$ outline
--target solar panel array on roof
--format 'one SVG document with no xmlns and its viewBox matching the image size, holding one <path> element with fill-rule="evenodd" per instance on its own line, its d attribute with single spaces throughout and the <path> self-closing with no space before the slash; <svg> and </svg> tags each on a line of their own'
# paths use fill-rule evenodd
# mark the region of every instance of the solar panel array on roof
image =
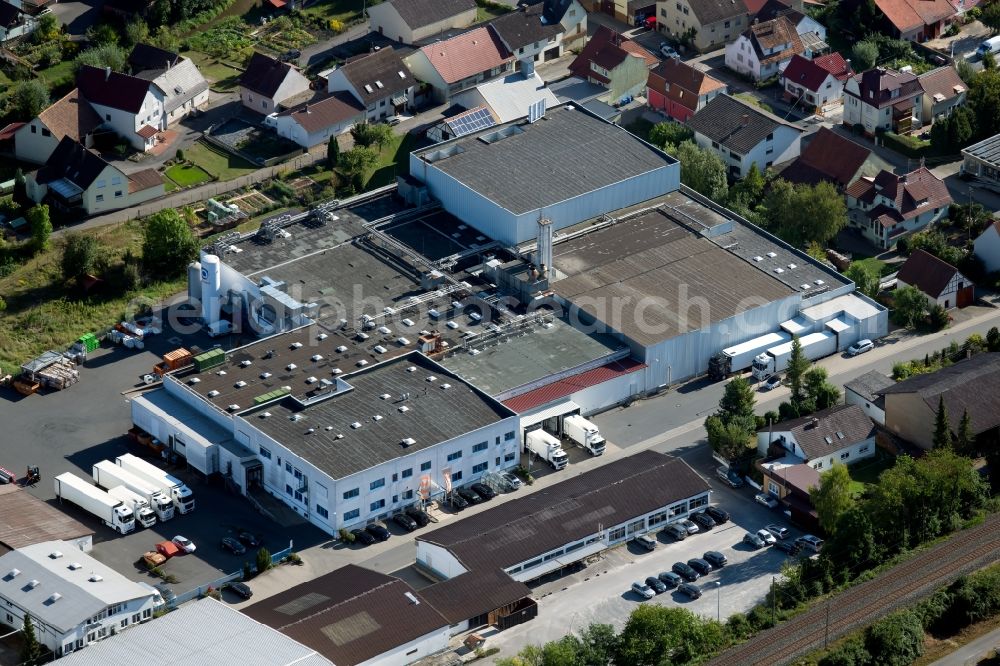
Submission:
<svg viewBox="0 0 1000 666">
<path fill-rule="evenodd" d="M 494 126 L 496 122 L 492 115 L 486 107 L 481 107 L 460 115 L 446 121 L 455 137 L 459 137 L 483 129 Z"/>
</svg>

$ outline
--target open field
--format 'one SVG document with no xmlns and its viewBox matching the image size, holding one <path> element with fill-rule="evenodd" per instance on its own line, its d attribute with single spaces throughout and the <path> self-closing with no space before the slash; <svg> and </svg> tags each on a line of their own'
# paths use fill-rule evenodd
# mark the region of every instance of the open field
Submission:
<svg viewBox="0 0 1000 666">
<path fill-rule="evenodd" d="M 300 11 L 305 14 L 322 17 L 327 20 L 336 20 L 346 24 L 352 20 L 360 18 L 364 5 L 364 0 L 320 0 L 317 2 L 311 3 Z"/>
</svg>

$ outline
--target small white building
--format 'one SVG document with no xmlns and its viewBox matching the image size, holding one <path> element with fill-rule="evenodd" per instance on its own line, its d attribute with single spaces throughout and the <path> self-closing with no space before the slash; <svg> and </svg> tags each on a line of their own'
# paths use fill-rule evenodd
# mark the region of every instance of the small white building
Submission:
<svg viewBox="0 0 1000 666">
<path fill-rule="evenodd" d="M 876 427 L 863 408 L 855 404 L 845 404 L 819 411 L 812 415 L 777 423 L 771 427 L 758 432 L 758 451 L 767 458 L 779 457 L 790 453 L 817 471 L 822 471 L 840 463 L 849 464 L 874 455 Z"/>
<path fill-rule="evenodd" d="M 167 115 L 166 124 L 171 125 L 179 121 L 193 111 L 206 107 L 209 102 L 209 85 L 193 61 L 175 53 L 146 44 L 140 43 L 134 46 L 128 58 L 128 65 L 132 74 L 137 77 L 151 82 L 164 92 L 164 111 Z"/>
<path fill-rule="evenodd" d="M 784 16 L 772 20 L 753 24 L 725 47 L 725 63 L 728 68 L 738 73 L 749 77 L 755 81 L 761 81 L 779 75 L 794 55 L 803 54 L 804 48 L 794 25 Z"/>
<path fill-rule="evenodd" d="M 322 144 L 328 143 L 330 138 L 348 132 L 354 125 L 365 121 L 365 107 L 355 100 L 353 96 L 345 92 L 336 92 L 320 100 L 307 102 L 296 107 L 273 114 L 265 120 L 265 124 L 273 127 L 279 136 L 286 138 L 307 149 Z"/>
<path fill-rule="evenodd" d="M 292 65 L 254 51 L 240 80 L 240 98 L 244 107 L 266 116 L 288 106 L 294 106 L 304 96 L 310 92 L 310 81 Z"/>
<path fill-rule="evenodd" d="M 989 273 L 1000 271 L 1000 220 L 994 218 L 982 233 L 977 238 L 974 243 L 974 254 L 983 264 L 984 269 Z"/>
<path fill-rule="evenodd" d="M 15 155 L 18 160 L 38 164 L 44 164 L 65 136 L 86 147 L 92 146 L 94 133 L 102 124 L 102 119 L 81 95 L 78 89 L 74 89 L 45 109 L 36 117 L 21 127 L 15 134 Z"/>
<path fill-rule="evenodd" d="M 553 108 L 559 105 L 559 101 L 536 72 L 523 70 L 477 86 L 454 97 L 453 102 L 467 109 L 473 109 L 483 106 L 487 107 L 497 122 L 504 123 L 526 117 L 531 106 L 543 102 L 545 108 Z"/>
<path fill-rule="evenodd" d="M 31 616 L 37 639 L 58 657 L 65 655 L 151 619 L 154 611 L 164 605 L 159 593 L 151 586 L 134 582 L 64 541 L 54 540 L 23 547 L 0 556 L 0 620 L 7 626 L 21 628 L 26 614 Z"/>
<path fill-rule="evenodd" d="M 81 97 L 86 100 L 101 119 L 102 125 L 112 130 L 135 149 L 144 152 L 155 146 L 157 133 L 167 127 L 167 116 L 164 109 L 165 92 L 156 84 L 133 76 L 112 71 L 110 67 L 104 69 L 83 65 L 77 75 L 77 84 Z"/>
<path fill-rule="evenodd" d="M 387 0 L 386 2 L 374 3 L 367 9 L 369 20 L 370 30 L 405 44 L 412 44 L 432 37 L 448 30 L 465 28 L 475 23 L 478 9 L 474 0 Z"/>
<path fill-rule="evenodd" d="M 929 306 L 939 305 L 944 308 L 964 307 L 973 304 L 975 285 L 953 266 L 924 250 L 916 250 L 910 256 L 897 273 L 897 286 L 914 286 L 925 295 Z"/>
<path fill-rule="evenodd" d="M 858 377 L 844 385 L 845 401 L 847 405 L 859 405 L 873 421 L 880 425 L 885 425 L 885 399 L 881 392 L 885 389 L 896 384 L 892 378 L 880 372 L 873 370 Z"/>
</svg>

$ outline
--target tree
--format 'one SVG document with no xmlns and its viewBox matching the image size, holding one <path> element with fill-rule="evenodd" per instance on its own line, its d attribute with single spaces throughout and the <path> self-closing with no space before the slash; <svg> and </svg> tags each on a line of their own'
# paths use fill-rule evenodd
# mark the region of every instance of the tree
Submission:
<svg viewBox="0 0 1000 666">
<path fill-rule="evenodd" d="M 998 7 L 996 2 L 992 2 L 981 8 L 981 12 L 979 20 L 986 26 L 990 28 L 996 34 L 1000 29 L 1000 7 Z"/>
<path fill-rule="evenodd" d="M 725 165 L 719 157 L 713 153 L 701 149 L 693 141 L 684 141 L 677 147 L 677 157 L 681 164 L 681 181 L 685 184 L 701 194 L 714 200 L 726 199 L 728 184 Z"/>
<path fill-rule="evenodd" d="M 927 302 L 923 293 L 915 287 L 908 285 L 896 289 L 894 297 L 894 315 L 897 322 L 901 325 L 912 328 L 922 319 L 926 310 Z"/>
<path fill-rule="evenodd" d="M 852 60 L 852 66 L 858 69 L 856 71 L 866 71 L 873 68 L 879 56 L 879 48 L 873 41 L 866 40 L 855 43 L 851 50 Z"/>
<path fill-rule="evenodd" d="M 832 183 L 821 182 L 815 185 L 796 185 L 792 187 L 791 198 L 785 205 L 779 208 L 781 214 L 770 220 L 770 224 L 778 235 L 791 244 L 804 247 L 813 241 L 825 246 L 846 224 L 847 218 L 846 206 L 843 198 Z M 772 209 L 768 206 L 769 216 Z"/>
<path fill-rule="evenodd" d="M 581 648 L 578 655 L 578 664 L 605 666 L 611 662 L 617 649 L 618 638 L 612 625 L 593 623 L 580 633 Z"/>
<path fill-rule="evenodd" d="M 744 425 L 736 422 L 724 423 L 718 415 L 711 415 L 706 420 L 705 425 L 707 433 L 707 438 L 714 451 L 730 462 L 738 462 L 752 455 L 756 448 L 756 440 L 754 434 L 748 431 Z"/>
<path fill-rule="evenodd" d="M 992 52 L 988 52 L 983 55 L 981 62 L 985 71 L 992 71 L 996 70 L 997 65 L 995 56 Z"/>
<path fill-rule="evenodd" d="M 149 43 L 150 33 L 148 24 L 143 20 L 138 18 L 129 22 L 125 27 L 125 33 L 126 41 L 129 45 L 133 46 L 139 43 Z"/>
<path fill-rule="evenodd" d="M 753 420 L 755 404 L 755 399 L 753 390 L 746 378 L 739 376 L 727 383 L 719 403 L 719 415 L 726 424 L 738 419 L 748 419 Z"/>
<path fill-rule="evenodd" d="M 361 123 L 356 125 L 350 130 L 356 145 L 366 148 L 376 145 L 383 147 L 391 142 L 393 134 L 390 126 L 383 123 Z"/>
<path fill-rule="evenodd" d="M 146 219 L 143 229 L 144 234 L 142 256 L 143 263 L 147 270 L 158 277 L 169 278 L 182 274 L 190 262 L 198 255 L 198 242 L 185 220 L 173 209 L 167 209 L 153 215 Z"/>
<path fill-rule="evenodd" d="M 843 275 L 855 283 L 858 290 L 865 295 L 874 298 L 878 295 L 880 282 L 880 275 L 877 269 L 868 264 L 853 261 Z"/>
<path fill-rule="evenodd" d="M 31 231 L 32 241 L 32 245 L 35 251 L 39 252 L 47 248 L 52 230 L 52 226 L 49 215 L 49 208 L 47 204 L 39 204 L 34 206 L 27 211 L 26 218 Z"/>
<path fill-rule="evenodd" d="M 939 404 L 936 413 L 932 441 L 934 448 L 949 448 L 953 445 L 951 428 L 946 407 L 943 401 L 943 396 L 939 396 Z"/>
<path fill-rule="evenodd" d="M 836 405 L 840 399 L 840 390 L 828 380 L 828 373 L 825 368 L 814 366 L 803 375 L 804 389 L 807 402 L 812 404 L 816 410 L 822 410 Z"/>
<path fill-rule="evenodd" d="M 826 529 L 830 537 L 823 549 L 839 571 L 835 571 L 841 583 L 847 582 L 873 564 L 878 562 L 879 554 L 871 520 L 864 508 L 855 504 L 840 514 L 833 530 Z M 834 467 L 844 467 L 842 464 Z"/>
<path fill-rule="evenodd" d="M 9 109 L 16 117 L 27 121 L 37 116 L 42 110 L 48 106 L 50 101 L 48 89 L 40 79 L 26 79 L 12 84 L 7 95 Z"/>
<path fill-rule="evenodd" d="M 352 183 L 355 187 L 360 189 L 362 184 L 361 180 L 365 172 L 375 166 L 378 162 L 378 154 L 370 148 L 356 147 L 348 151 L 341 153 L 338 162 L 339 170 L 350 179 Z"/>
<path fill-rule="evenodd" d="M 55 13 L 41 14 L 37 21 L 36 29 L 32 34 L 32 40 L 37 44 L 42 44 L 54 40 L 58 37 L 60 30 L 60 25 Z"/>
<path fill-rule="evenodd" d="M 977 75 L 976 69 L 964 58 L 956 59 L 956 69 L 959 76 L 966 85 L 967 86 L 971 85 Z"/>
<path fill-rule="evenodd" d="M 961 419 L 957 436 L 955 442 L 955 447 L 960 454 L 969 456 L 975 452 L 975 443 L 976 445 L 975 435 L 972 429 L 971 418 L 967 409 L 965 409 Z"/>
<path fill-rule="evenodd" d="M 705 620 L 685 609 L 643 604 L 633 611 L 620 634 L 618 648 L 614 663 L 621 664 L 649 665 L 670 663 L 683 664 L 697 660 L 701 656 L 709 654 L 720 644 L 723 637 L 720 624 Z"/>
<path fill-rule="evenodd" d="M 63 278 L 67 281 L 76 279 L 84 275 L 92 273 L 98 254 L 98 241 L 92 236 L 75 233 L 66 235 L 61 264 Z"/>
<path fill-rule="evenodd" d="M 988 137 L 1000 132 L 1000 114 L 995 112 L 1000 106 L 1000 72 L 994 69 L 981 71 L 970 85 L 967 99 L 967 103 L 973 112 L 975 119 L 974 125 L 979 137 Z M 1000 3 L 993 3 L 993 7 Z"/>
<path fill-rule="evenodd" d="M 327 159 L 328 163 L 331 168 L 337 168 L 340 154 L 340 146 L 337 136 L 331 136 L 328 142 L 327 151 Z"/>
<path fill-rule="evenodd" d="M 994 352 L 1000 351 L 1000 329 L 994 326 L 989 329 L 986 337 L 987 351 Z"/>
<path fill-rule="evenodd" d="M 852 481 L 846 465 L 836 464 L 820 475 L 820 484 L 810 489 L 810 499 L 817 512 L 820 526 L 830 534 L 836 534 L 835 529 L 841 517 L 854 506 L 855 502 L 851 488 Z"/>
<path fill-rule="evenodd" d="M 649 142 L 661 148 L 668 146 L 679 146 L 682 142 L 691 140 L 693 137 L 693 131 L 683 124 L 670 121 L 657 123 L 649 132 Z"/>
<path fill-rule="evenodd" d="M 944 329 L 948 324 L 950 319 L 946 309 L 937 302 L 930 307 L 928 314 L 928 318 L 932 329 L 936 331 Z"/>
<path fill-rule="evenodd" d="M 80 53 L 75 60 L 75 65 L 78 70 L 85 65 L 96 67 L 102 69 L 110 67 L 112 71 L 121 72 L 125 70 L 127 62 L 127 54 L 124 49 L 116 44 L 104 44 L 86 50 Z"/>
<path fill-rule="evenodd" d="M 262 573 L 272 567 L 272 558 L 269 551 L 266 547 L 262 547 L 257 551 L 255 561 L 257 574 Z"/>
<path fill-rule="evenodd" d="M 786 375 L 791 389 L 791 401 L 793 406 L 797 406 L 802 401 L 805 396 L 804 387 L 804 377 L 810 366 L 810 361 L 805 355 L 798 335 L 793 336 L 791 352 L 787 367 Z"/>
<path fill-rule="evenodd" d="M 25 612 L 21 634 L 22 642 L 20 657 L 21 664 L 25 666 L 34 666 L 39 663 L 42 656 L 42 647 L 37 638 L 31 615 Z"/>
<path fill-rule="evenodd" d="M 86 31 L 87 42 L 100 46 L 109 45 L 115 45 L 119 43 L 119 33 L 114 27 L 106 23 L 100 23 L 89 27 Z"/>
<path fill-rule="evenodd" d="M 907 666 L 915 661 L 923 652 L 924 631 L 920 618 L 913 611 L 905 610 L 888 616 L 870 626 L 865 632 L 864 643 L 873 663 L 882 666 Z"/>
</svg>

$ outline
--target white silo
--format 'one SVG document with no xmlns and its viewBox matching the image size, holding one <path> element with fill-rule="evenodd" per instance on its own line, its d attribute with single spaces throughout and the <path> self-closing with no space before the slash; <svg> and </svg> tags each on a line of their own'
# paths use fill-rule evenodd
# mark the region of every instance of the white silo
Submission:
<svg viewBox="0 0 1000 666">
<path fill-rule="evenodd" d="M 218 256 L 211 254 L 204 254 L 201 259 L 201 296 L 202 318 L 205 325 L 209 326 L 217 321 L 219 317 L 220 307 L 221 271 L 221 262 Z"/>
</svg>

